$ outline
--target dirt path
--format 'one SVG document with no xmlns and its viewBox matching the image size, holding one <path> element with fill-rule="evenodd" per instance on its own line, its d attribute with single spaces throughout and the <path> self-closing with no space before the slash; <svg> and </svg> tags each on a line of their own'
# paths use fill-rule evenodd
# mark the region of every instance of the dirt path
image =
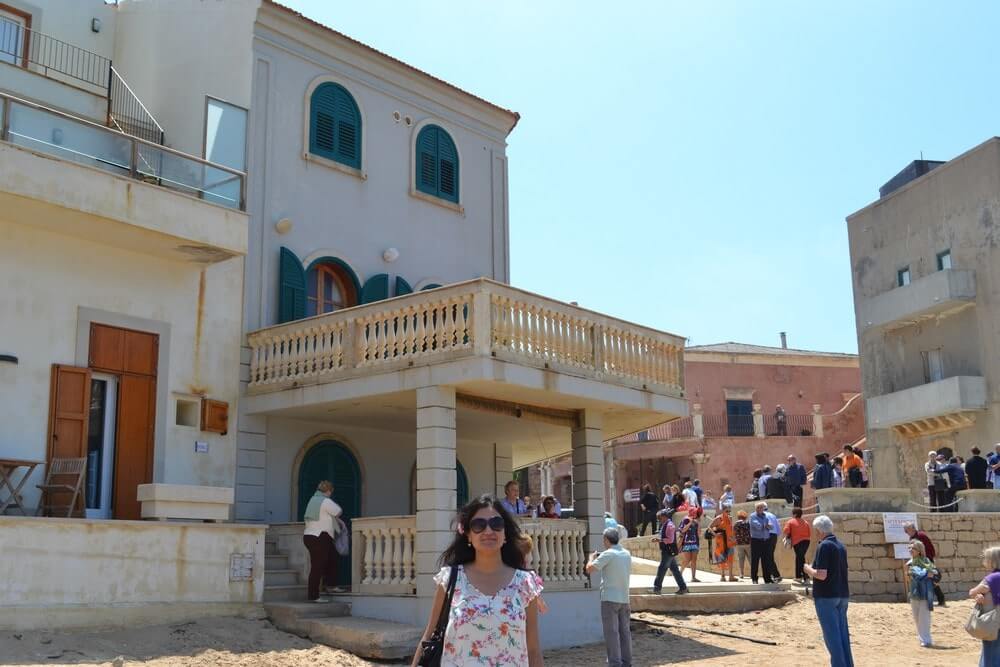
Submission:
<svg viewBox="0 0 1000 667">
<path fill-rule="evenodd" d="M 304 664 L 343 667 L 372 667 L 377 664 L 276 630 L 267 621 L 239 619 L 207 619 L 194 623 L 97 632 L 0 634 L 0 665 L 133 665 L 203 667 L 299 667 Z M 680 616 L 671 618 L 650 614 L 637 615 L 655 621 L 729 632 L 779 642 L 776 647 L 678 629 L 661 630 L 634 624 L 634 666 L 641 667 L 677 664 L 752 667 L 774 667 L 791 664 L 823 665 L 829 664 L 811 602 L 803 601 L 778 609 L 721 616 Z M 965 633 L 963 627 L 972 605 L 968 602 L 954 602 L 944 609 L 934 609 L 931 631 L 938 648 L 920 648 L 908 605 L 884 603 L 853 604 L 848 611 L 856 665 L 961 666 L 978 664 L 979 644 Z M 603 644 L 546 653 L 546 667 L 585 667 L 604 664 Z"/>
</svg>

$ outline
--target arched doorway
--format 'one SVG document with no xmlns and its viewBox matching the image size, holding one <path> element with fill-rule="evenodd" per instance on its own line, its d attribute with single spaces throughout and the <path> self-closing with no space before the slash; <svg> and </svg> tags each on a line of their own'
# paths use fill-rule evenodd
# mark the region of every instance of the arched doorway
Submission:
<svg viewBox="0 0 1000 667">
<path fill-rule="evenodd" d="M 456 496 L 457 508 L 460 508 L 469 502 L 469 486 L 467 474 L 460 461 L 456 461 Z M 410 510 L 411 514 L 415 514 L 416 510 L 416 462 L 411 469 L 410 486 Z"/>
<path fill-rule="evenodd" d="M 305 453 L 298 471 L 298 490 L 297 521 L 303 521 L 305 509 L 319 482 L 325 479 L 330 481 L 334 486 L 333 499 L 343 510 L 342 517 L 350 531 L 351 519 L 360 515 L 361 509 L 361 475 L 360 468 L 355 457 L 345 445 L 335 440 L 322 440 L 314 445 Z M 340 557 L 338 565 L 338 585 L 350 585 L 351 559 L 349 555 Z"/>
</svg>

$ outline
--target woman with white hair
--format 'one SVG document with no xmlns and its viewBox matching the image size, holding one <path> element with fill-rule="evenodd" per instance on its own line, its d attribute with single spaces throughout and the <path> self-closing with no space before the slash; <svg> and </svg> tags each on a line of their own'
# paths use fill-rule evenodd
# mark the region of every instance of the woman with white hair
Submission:
<svg viewBox="0 0 1000 667">
<path fill-rule="evenodd" d="M 969 591 L 969 597 L 975 599 L 977 605 L 985 606 L 987 595 L 995 608 L 1000 606 L 1000 546 L 992 546 L 985 549 L 982 554 L 984 566 L 989 572 L 980 584 Z M 1000 636 L 996 639 L 991 641 L 983 640 L 979 667 L 1000 667 Z"/>
<path fill-rule="evenodd" d="M 919 540 L 915 539 L 910 542 L 908 547 L 912 558 L 906 563 L 910 581 L 908 597 L 921 646 L 926 648 L 933 645 L 931 634 L 931 612 L 933 608 L 934 596 L 934 585 L 933 581 L 936 570 L 933 562 L 927 558 L 924 544 Z"/>
</svg>

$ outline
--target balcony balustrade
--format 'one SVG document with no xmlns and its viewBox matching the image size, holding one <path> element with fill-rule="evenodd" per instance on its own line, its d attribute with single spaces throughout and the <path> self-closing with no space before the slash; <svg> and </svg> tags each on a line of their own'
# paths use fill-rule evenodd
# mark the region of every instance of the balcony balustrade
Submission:
<svg viewBox="0 0 1000 667">
<path fill-rule="evenodd" d="M 680 397 L 683 393 L 683 339 L 484 279 L 478 279 L 258 330 L 247 337 L 251 353 L 249 393 L 256 394 L 333 381 L 375 371 L 389 371 L 474 356 L 490 357 Z"/>
</svg>

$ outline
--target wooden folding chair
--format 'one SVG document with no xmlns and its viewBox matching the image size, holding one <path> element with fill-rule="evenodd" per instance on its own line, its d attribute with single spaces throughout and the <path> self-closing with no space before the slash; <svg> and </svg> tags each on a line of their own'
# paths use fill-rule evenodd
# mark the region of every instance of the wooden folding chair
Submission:
<svg viewBox="0 0 1000 667">
<path fill-rule="evenodd" d="M 81 458 L 61 459 L 57 458 L 50 461 L 46 475 L 46 480 L 44 484 L 35 485 L 42 491 L 42 498 L 38 507 L 38 515 L 49 516 L 56 516 L 55 510 L 66 510 L 65 517 L 72 517 L 79 497 L 81 501 L 80 516 L 84 514 L 82 499 L 82 494 L 87 458 Z M 57 502 L 71 494 L 71 498 L 68 504 Z"/>
</svg>

